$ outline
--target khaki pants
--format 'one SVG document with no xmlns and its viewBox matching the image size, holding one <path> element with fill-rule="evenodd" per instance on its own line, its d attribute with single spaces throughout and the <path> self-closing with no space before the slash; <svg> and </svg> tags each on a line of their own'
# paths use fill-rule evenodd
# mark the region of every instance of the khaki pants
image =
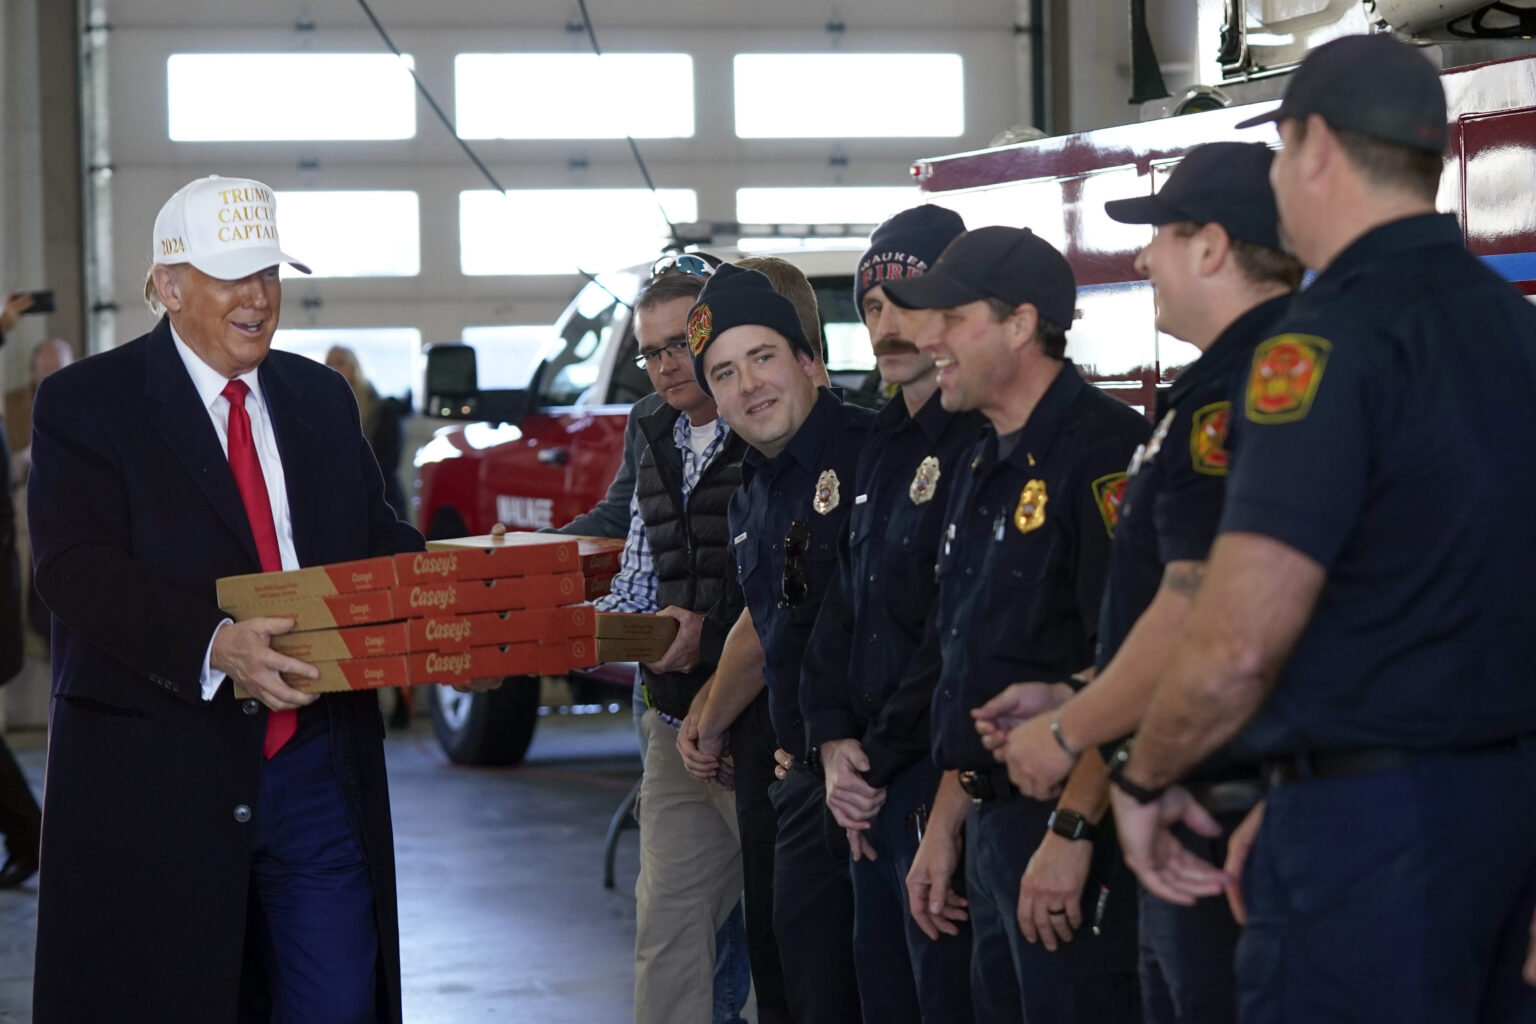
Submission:
<svg viewBox="0 0 1536 1024">
<path fill-rule="evenodd" d="M 742 893 L 741 857 L 733 793 L 708 784 L 700 784 L 687 774 L 676 746 L 676 731 L 649 709 L 639 723 L 647 745 L 639 805 L 640 837 L 640 872 L 636 887 L 637 921 L 634 1014 L 636 1024 L 710 1024 L 713 1008 L 713 977 L 716 933 L 734 908 Z"/>
</svg>

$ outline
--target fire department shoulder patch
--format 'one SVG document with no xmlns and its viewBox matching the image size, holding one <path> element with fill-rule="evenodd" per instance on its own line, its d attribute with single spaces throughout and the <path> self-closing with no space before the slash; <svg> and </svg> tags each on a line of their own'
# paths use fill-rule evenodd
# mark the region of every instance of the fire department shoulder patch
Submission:
<svg viewBox="0 0 1536 1024">
<path fill-rule="evenodd" d="M 1323 337 L 1301 334 L 1283 334 L 1264 341 L 1256 348 L 1246 394 L 1245 412 L 1248 420 L 1260 424 L 1281 424 L 1300 420 L 1309 413 L 1322 378 L 1331 349 L 1331 343 Z"/>
<path fill-rule="evenodd" d="M 1204 406 L 1195 412 L 1191 431 L 1190 446 L 1192 466 L 1197 473 L 1215 476 L 1227 475 L 1231 455 L 1225 447 L 1231 412 L 1231 402 L 1223 401 Z"/>
<path fill-rule="evenodd" d="M 710 336 L 712 328 L 712 314 L 707 304 L 701 304 L 692 311 L 688 318 L 686 330 L 687 345 L 694 356 L 698 356 L 706 344 Z"/>
<path fill-rule="evenodd" d="M 1096 505 L 1102 517 L 1109 536 L 1113 538 L 1117 525 L 1128 479 L 1127 472 L 1118 472 L 1101 477 L 1092 482 L 1092 490 Z"/>
</svg>

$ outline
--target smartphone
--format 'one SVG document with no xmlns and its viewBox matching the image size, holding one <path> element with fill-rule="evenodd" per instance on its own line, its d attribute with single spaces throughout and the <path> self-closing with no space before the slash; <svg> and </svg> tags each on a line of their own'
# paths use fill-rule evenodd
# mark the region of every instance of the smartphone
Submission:
<svg viewBox="0 0 1536 1024">
<path fill-rule="evenodd" d="M 33 300 L 33 304 L 27 309 L 23 315 L 34 314 L 51 313 L 55 311 L 53 290 L 40 290 L 29 293 Z"/>
</svg>

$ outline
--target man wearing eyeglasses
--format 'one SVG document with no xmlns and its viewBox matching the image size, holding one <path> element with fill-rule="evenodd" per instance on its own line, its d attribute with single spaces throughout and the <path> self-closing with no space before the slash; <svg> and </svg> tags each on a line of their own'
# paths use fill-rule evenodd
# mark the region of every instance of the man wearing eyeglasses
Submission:
<svg viewBox="0 0 1536 1024">
<path fill-rule="evenodd" d="M 636 889 L 637 909 L 635 1016 L 636 1023 L 735 1019 L 747 987 L 717 1008 L 713 982 L 716 935 L 739 901 L 742 888 L 741 856 L 732 792 L 690 778 L 679 755 L 675 732 L 698 689 L 712 671 L 728 629 L 740 612 L 739 590 L 726 586 L 728 561 L 726 506 L 739 485 L 744 444 L 717 415 L 714 401 L 697 385 L 686 341 L 686 318 L 704 282 L 705 263 L 695 275 L 667 267 L 636 300 L 637 363 L 644 367 L 663 405 L 637 421 L 642 443 L 631 510 L 631 524 L 614 592 L 599 600 L 598 609 L 648 612 L 657 609 L 680 622 L 676 640 L 660 661 L 640 666 L 646 710 L 640 721 L 645 763 L 639 803 L 641 867 Z"/>
<path fill-rule="evenodd" d="M 973 934 L 972 997 L 977 1022 L 1096 1024 L 1141 1020 L 1137 980 L 1136 888 L 1103 815 L 1109 802 L 1102 757 L 1085 752 L 1057 802 L 1021 796 L 980 741 L 971 712 L 1018 679 L 1065 683 L 1092 665 L 1100 604 L 1127 463 L 1150 432 L 1146 419 L 1087 383 L 1064 354 L 1076 298 L 1075 277 L 1063 255 L 1027 229 L 996 226 L 969 232 L 951 244 L 928 274 L 885 284 L 886 297 L 905 308 L 941 310 L 942 329 L 916 339 L 921 350 L 934 354 L 944 409 L 981 411 L 991 424 L 956 475 L 937 563 L 939 598 L 922 658 L 941 658 L 931 717 L 934 760 L 947 774 L 911 874 L 926 886 L 930 914 L 942 913 L 952 884 L 936 866 L 951 870 L 959 855 L 961 824 L 956 808 L 971 800 L 963 821 L 967 897 Z"/>
<path fill-rule="evenodd" d="M 746 607 L 729 637 L 705 699 L 694 708 L 680 738 L 692 774 L 710 778 L 722 770 L 723 733 L 766 687 L 771 730 L 782 772 L 768 789 L 777 817 L 773 846 L 772 908 L 789 1005 L 797 1024 L 848 1023 L 861 1019 L 853 961 L 853 910 L 846 849 L 829 851 L 823 786 L 808 764 L 798 691 L 803 655 L 822 600 L 836 568 L 836 549 L 852 504 L 853 470 L 869 431 L 871 413 L 846 404 L 816 383 L 814 352 L 792 307 L 759 272 L 727 266 L 714 273 L 688 317 L 688 339 L 700 385 L 713 394 L 722 418 L 752 447 L 743 460 L 742 486 L 729 506 L 731 546 Z M 753 714 L 742 727 L 759 728 Z"/>
<path fill-rule="evenodd" d="M 932 917 L 908 914 L 907 878 L 941 775 L 930 759 L 929 710 L 938 666 L 916 659 L 937 591 L 931 570 L 941 536 L 946 495 L 986 422 L 977 412 L 950 413 L 939 402 L 935 358 L 917 349 L 914 339 L 940 325 L 937 312 L 906 310 L 887 301 L 884 283 L 924 274 L 964 226 L 960 216 L 942 207 L 925 205 L 901 212 L 876 229 L 855 277 L 855 301 L 870 333 L 881 379 L 900 391 L 877 415 L 870 439 L 858 462 L 848 529 L 839 548 L 839 569 L 818 618 L 800 679 L 809 748 L 820 753 L 827 805 L 848 838 L 855 903 L 855 958 L 865 1019 L 893 1024 L 935 1024 L 973 1021 L 967 981 L 971 938 L 962 906 Z"/>
</svg>

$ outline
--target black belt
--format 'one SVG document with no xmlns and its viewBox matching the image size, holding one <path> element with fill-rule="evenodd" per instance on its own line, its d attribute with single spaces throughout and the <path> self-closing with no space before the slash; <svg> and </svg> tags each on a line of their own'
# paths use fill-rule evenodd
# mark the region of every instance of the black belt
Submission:
<svg viewBox="0 0 1536 1024">
<path fill-rule="evenodd" d="M 1236 779 L 1208 782 L 1192 782 L 1184 785 L 1195 800 L 1210 813 L 1222 815 L 1246 812 L 1262 800 L 1265 793 L 1265 782 L 1256 776 Z"/>
<path fill-rule="evenodd" d="M 980 803 L 1012 798 L 1019 794 L 1009 781 L 1005 769 L 976 771 L 970 770 L 960 770 L 958 776 L 961 787 L 970 797 L 973 803 Z"/>
<path fill-rule="evenodd" d="M 1305 779 L 1330 779 L 1361 774 L 1406 769 L 1415 763 L 1421 753 L 1405 748 L 1387 748 L 1383 747 L 1343 751 L 1303 753 L 1264 761 L 1263 776 L 1268 787 L 1272 789 L 1284 784 Z"/>
<path fill-rule="evenodd" d="M 1269 788 L 1308 778 L 1328 779 L 1367 773 L 1401 770 L 1411 767 L 1423 757 L 1438 755 L 1466 756 L 1490 753 L 1513 748 L 1536 737 L 1532 732 L 1463 747 L 1434 750 L 1417 750 L 1409 748 L 1381 747 L 1342 751 L 1302 753 L 1264 761 L 1263 777 Z"/>
</svg>

